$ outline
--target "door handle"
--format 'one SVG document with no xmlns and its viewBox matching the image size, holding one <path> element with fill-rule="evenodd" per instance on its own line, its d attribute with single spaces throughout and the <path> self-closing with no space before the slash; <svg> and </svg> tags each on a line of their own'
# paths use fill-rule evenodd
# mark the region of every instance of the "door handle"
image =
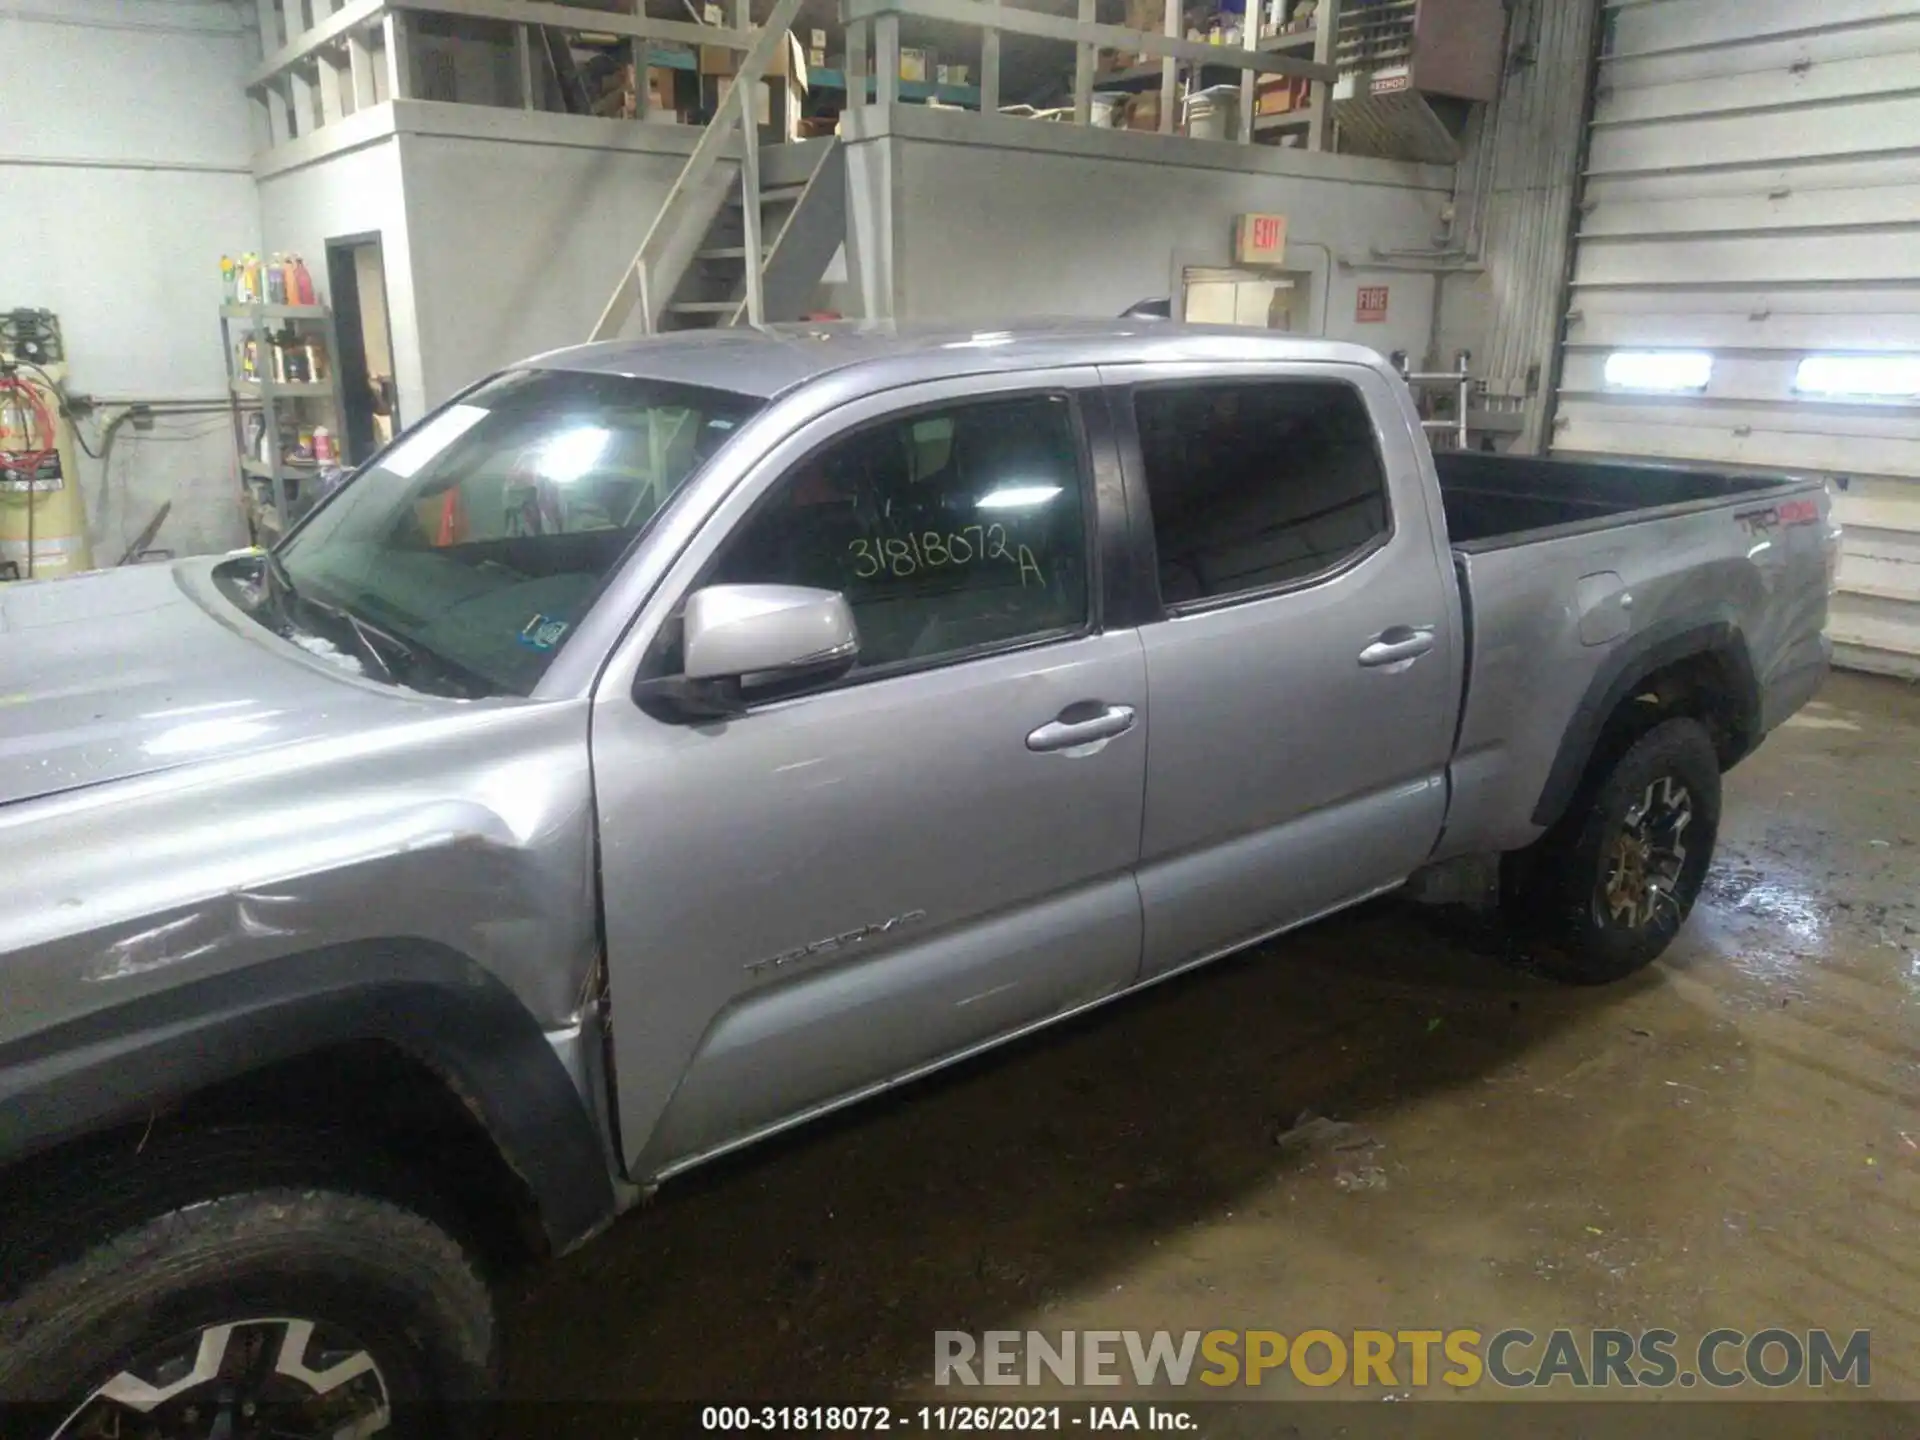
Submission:
<svg viewBox="0 0 1920 1440">
<path fill-rule="evenodd" d="M 1362 667 L 1377 668 L 1410 661 L 1431 651 L 1435 643 L 1435 633 L 1429 629 L 1417 629 L 1405 626 L 1395 626 L 1384 631 L 1359 654 L 1358 662 Z"/>
<path fill-rule="evenodd" d="M 1136 718 L 1134 708 L 1126 705 L 1104 705 L 1093 702 L 1069 707 L 1060 717 L 1037 728 L 1025 738 L 1028 750 L 1042 753 L 1072 749 L 1117 737 L 1132 728 Z"/>
</svg>

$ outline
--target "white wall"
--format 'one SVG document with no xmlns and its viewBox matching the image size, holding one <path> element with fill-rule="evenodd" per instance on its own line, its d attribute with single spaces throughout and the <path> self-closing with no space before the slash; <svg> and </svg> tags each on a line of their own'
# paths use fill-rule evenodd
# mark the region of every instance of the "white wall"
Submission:
<svg viewBox="0 0 1920 1440">
<path fill-rule="evenodd" d="M 436 404 L 475 379 L 525 356 L 585 341 L 701 133 L 695 129 L 522 114 L 501 115 L 423 103 L 408 106 L 408 132 L 402 138 L 407 213 L 427 399 Z M 628 149 L 581 145 L 587 139 L 624 142 Z M 571 134 L 572 143 L 534 137 Z M 487 133 L 454 133 L 485 123 Z"/>
<path fill-rule="evenodd" d="M 328 304 L 326 241 L 377 233 L 381 238 L 389 308 L 389 334 L 398 400 L 403 421 L 417 420 L 428 406 L 414 293 L 414 272 L 398 139 L 393 133 L 391 107 L 383 103 L 337 124 L 341 133 L 373 135 L 369 142 L 310 162 L 261 174 L 258 189 L 265 249 L 301 255 L 322 291 L 321 300 Z"/>
<path fill-rule="evenodd" d="M 944 115 L 907 106 L 894 113 L 888 158 L 862 156 L 885 138 L 852 145 L 855 183 L 895 197 L 891 239 L 893 313 L 899 318 L 1002 318 L 1024 314 L 1112 316 L 1141 299 L 1169 294 L 1175 266 L 1227 264 L 1234 217 L 1247 212 L 1278 212 L 1289 216 L 1288 269 L 1300 269 L 1311 295 L 1312 332 L 1420 356 L 1432 335 L 1434 276 L 1368 268 L 1369 251 L 1429 245 L 1449 194 L 1449 170 L 1353 158 L 1270 150 L 1247 152 L 1237 145 L 1004 120 L 984 131 L 979 117 Z M 1387 323 L 1355 321 L 1358 288 L 1383 284 L 1391 289 Z M 854 237 L 856 264 L 889 242 L 884 234 Z"/>
<path fill-rule="evenodd" d="M 120 398 L 224 397 L 226 380 L 219 340 L 219 255 L 259 246 L 258 210 L 248 163 L 248 117 L 240 83 L 258 47 L 239 9 L 220 0 L 38 0 L 0 12 L 0 307 L 50 308 L 62 319 L 73 392 Z M 225 421 L 214 414 L 161 419 L 149 433 L 120 427 L 106 477 L 92 460 L 80 461 L 96 563 L 112 563 L 164 500 L 174 508 L 154 543 L 184 553 L 218 550 L 243 541 L 233 456 Z"/>
</svg>

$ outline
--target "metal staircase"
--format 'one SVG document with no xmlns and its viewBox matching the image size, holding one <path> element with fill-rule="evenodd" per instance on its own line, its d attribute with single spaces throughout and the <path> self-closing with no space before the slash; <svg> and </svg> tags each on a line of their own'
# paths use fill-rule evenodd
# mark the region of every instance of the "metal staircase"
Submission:
<svg viewBox="0 0 1920 1440">
<path fill-rule="evenodd" d="M 827 264 L 844 238 L 847 194 L 844 159 L 838 139 L 783 146 L 780 168 L 811 162 L 802 179 L 792 181 L 784 174 L 763 186 L 754 100 L 799 11 L 801 0 L 780 0 L 740 63 L 726 101 L 706 128 L 590 335 L 596 341 L 632 334 L 800 318 Z"/>
<path fill-rule="evenodd" d="M 803 180 L 787 183 L 763 183 L 758 190 L 759 228 L 763 243 L 758 278 L 762 316 L 768 323 L 802 318 L 817 284 L 845 234 L 846 190 L 844 157 L 837 137 L 793 147 L 812 162 Z M 751 323 L 745 186 L 727 195 L 671 292 L 655 329 L 672 330 Z"/>
</svg>

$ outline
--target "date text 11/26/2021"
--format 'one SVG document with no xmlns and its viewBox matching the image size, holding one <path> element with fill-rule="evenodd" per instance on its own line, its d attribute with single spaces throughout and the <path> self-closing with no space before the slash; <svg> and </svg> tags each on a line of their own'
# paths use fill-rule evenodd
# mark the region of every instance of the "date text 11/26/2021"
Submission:
<svg viewBox="0 0 1920 1440">
<path fill-rule="evenodd" d="M 960 1405 L 907 1407 L 883 1405 L 706 1406 L 701 1413 L 702 1430 L 714 1432 L 814 1432 L 862 1434 L 927 1432 L 992 1433 L 1086 1431 L 1134 1431 L 1172 1434 L 1196 1432 L 1199 1423 L 1191 1412 L 1179 1407 L 1142 1404 L 1082 1405 Z"/>
</svg>

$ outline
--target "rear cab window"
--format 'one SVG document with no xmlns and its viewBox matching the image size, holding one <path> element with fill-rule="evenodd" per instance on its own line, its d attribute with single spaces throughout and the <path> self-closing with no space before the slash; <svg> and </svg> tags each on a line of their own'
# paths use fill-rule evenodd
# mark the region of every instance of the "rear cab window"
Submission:
<svg viewBox="0 0 1920 1440">
<path fill-rule="evenodd" d="M 1161 601 L 1170 608 L 1221 602 L 1305 583 L 1344 567 L 1381 545 L 1392 531 L 1387 479 L 1366 402 L 1356 388 L 1342 381 L 1316 378 L 1222 378 L 1140 386 L 1131 395 L 1153 528 Z"/>
</svg>

